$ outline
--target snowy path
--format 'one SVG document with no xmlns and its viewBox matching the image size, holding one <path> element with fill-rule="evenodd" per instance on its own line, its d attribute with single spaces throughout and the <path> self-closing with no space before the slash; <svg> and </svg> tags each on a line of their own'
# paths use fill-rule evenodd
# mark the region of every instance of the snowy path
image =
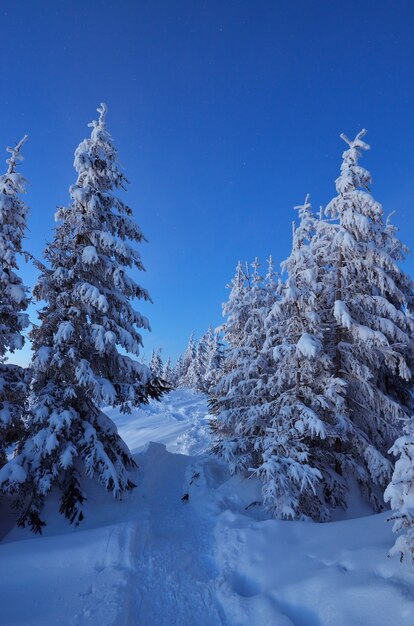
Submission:
<svg viewBox="0 0 414 626">
<path fill-rule="evenodd" d="M 216 572 L 212 549 L 214 545 L 211 520 L 206 520 L 186 502 L 182 501 L 186 470 L 191 463 L 191 458 L 177 455 L 167 455 L 163 446 L 151 445 L 153 453 L 147 456 L 142 485 L 148 510 L 148 515 L 143 549 L 138 558 L 136 575 L 134 581 L 136 596 L 134 610 L 138 622 L 162 626 L 173 624 L 211 626 L 225 623 L 215 600 L 214 591 Z M 159 485 L 165 485 L 162 494 L 159 493 Z"/>
<path fill-rule="evenodd" d="M 128 505 L 129 516 L 133 517 L 134 507 L 137 513 L 134 520 L 109 527 L 93 559 L 92 578 L 78 595 L 82 598 L 82 610 L 65 623 L 73 625 L 92 624 L 156 626 L 187 625 L 211 626 L 225 624 L 219 603 L 215 600 L 215 580 L 217 573 L 213 556 L 214 537 L 212 519 L 207 519 L 188 503 L 182 501 L 187 469 L 191 467 L 192 457 L 167 453 L 164 445 L 151 443 L 142 459 L 139 472 L 140 485 Z"/>
<path fill-rule="evenodd" d="M 128 416 L 114 416 L 129 444 L 138 454 L 137 488 L 120 503 L 114 503 L 94 482 L 87 485 L 89 509 L 82 527 L 74 528 L 56 513 L 57 503 L 51 499 L 46 510 L 48 524 L 42 537 L 33 537 L 29 531 L 15 528 L 9 532 L 3 522 L 4 537 L 0 545 L 0 626 L 390 626 L 412 626 L 414 622 L 414 569 L 386 556 L 393 539 L 385 514 L 323 524 L 266 520 L 259 507 L 245 508 L 257 499 L 258 484 L 228 475 L 224 465 L 202 453 L 208 441 L 205 399 L 181 390 L 172 394 L 160 404 L 153 404 Z M 181 501 L 184 493 L 189 493 L 189 501 Z"/>
</svg>

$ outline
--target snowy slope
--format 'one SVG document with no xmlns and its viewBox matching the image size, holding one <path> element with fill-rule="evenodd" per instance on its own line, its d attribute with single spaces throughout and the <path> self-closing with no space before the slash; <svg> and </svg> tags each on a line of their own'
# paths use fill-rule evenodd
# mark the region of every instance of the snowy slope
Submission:
<svg viewBox="0 0 414 626">
<path fill-rule="evenodd" d="M 171 626 L 263 625 L 282 626 L 379 626 L 393 624 L 412 626 L 414 622 L 414 572 L 409 565 L 385 556 L 394 539 L 384 514 L 328 524 L 285 522 L 266 520 L 259 507 L 252 505 L 258 497 L 258 487 L 254 480 L 245 481 L 228 475 L 225 467 L 213 457 L 202 453 L 208 443 L 205 400 L 190 392 L 172 392 L 160 405 L 152 404 L 126 417 L 115 417 L 121 432 L 137 455 L 137 488 L 120 503 L 115 503 L 91 482 L 88 486 L 89 513 L 81 528 L 70 527 L 56 512 L 55 501 L 48 504 L 48 525 L 42 537 L 34 537 L 26 530 L 14 528 L 4 536 L 0 546 L 1 579 L 0 590 L 0 626 L 110 625 Z"/>
</svg>

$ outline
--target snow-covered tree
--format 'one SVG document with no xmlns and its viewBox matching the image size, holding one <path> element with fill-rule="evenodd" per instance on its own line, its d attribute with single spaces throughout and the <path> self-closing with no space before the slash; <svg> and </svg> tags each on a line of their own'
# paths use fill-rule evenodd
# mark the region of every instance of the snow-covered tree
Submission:
<svg viewBox="0 0 414 626">
<path fill-rule="evenodd" d="M 334 477 L 332 444 L 338 433 L 337 414 L 343 404 L 343 384 L 332 376 L 333 363 L 325 351 L 318 296 L 323 287 L 319 280 L 317 264 L 313 254 L 312 241 L 315 234 L 316 223 L 307 197 L 304 204 L 298 207 L 300 224 L 294 229 L 292 252 L 282 266 L 287 281 L 278 285 L 279 298 L 273 306 L 266 320 L 267 337 L 264 343 L 264 350 L 271 365 L 263 396 L 266 400 L 261 407 L 261 414 L 266 417 L 267 428 L 261 446 L 263 462 L 257 470 L 263 481 L 264 502 L 276 517 L 289 518 L 309 517 L 320 520 L 328 519 L 329 512 L 324 501 L 337 505 L 342 503 L 343 495 Z M 323 478 L 325 485 L 325 495 L 319 484 Z"/>
<path fill-rule="evenodd" d="M 201 336 L 197 346 L 195 361 L 193 365 L 194 385 L 194 390 L 206 393 L 208 390 L 206 378 L 209 356 L 210 345 L 212 341 L 212 329 L 210 328 Z"/>
<path fill-rule="evenodd" d="M 223 374 L 224 360 L 224 347 L 220 337 L 220 333 L 216 330 L 210 327 L 207 334 L 207 354 L 204 378 L 204 392 L 209 394 L 215 389 Z"/>
<path fill-rule="evenodd" d="M 168 357 L 164 368 L 163 377 L 166 382 L 170 387 L 172 389 L 174 388 L 176 383 L 175 380 L 174 368 L 170 357 Z"/>
<path fill-rule="evenodd" d="M 151 359 L 149 365 L 150 370 L 155 377 L 159 379 L 163 378 L 164 367 L 161 355 L 160 350 L 153 349 Z"/>
<path fill-rule="evenodd" d="M 115 192 L 124 189 L 127 181 L 117 164 L 117 153 L 106 125 L 106 106 L 102 104 L 98 109 L 99 119 L 91 123 L 91 136 L 80 143 L 75 153 L 74 165 L 78 175 L 76 183 L 70 189 L 71 205 L 58 209 L 56 216 L 58 223 L 53 240 L 47 247 L 45 253 L 49 268 L 40 264 L 41 274 L 35 289 L 36 298 L 47 303 L 40 313 L 40 325 L 31 332 L 34 347 L 31 414 L 26 436 L 20 447 L 18 455 L 2 469 L 0 480 L 5 490 L 19 492 L 20 525 L 28 524 L 35 531 L 40 531 L 43 524 L 40 515 L 46 496 L 55 485 L 61 492 L 60 511 L 72 522 L 78 523 L 83 517 L 82 476 L 95 477 L 116 499 L 134 486 L 128 473 L 135 463 L 126 445 L 119 436 L 115 424 L 100 410 L 103 404 L 118 407 L 123 412 L 151 398 L 159 398 L 163 390 L 161 382 L 137 359 L 142 343 L 140 328 L 149 329 L 149 322 L 131 305 L 134 298 L 149 300 L 149 295 L 127 272 L 128 268 L 143 269 L 139 253 L 128 241 L 140 243 L 145 238 L 132 216 L 132 211 Z"/>
<path fill-rule="evenodd" d="M 223 312 L 227 319 L 223 326 L 224 338 L 227 346 L 222 377 L 213 391 L 210 402 L 215 419 L 211 423 L 215 436 L 214 450 L 228 462 L 232 472 L 239 471 L 243 472 L 258 465 L 258 452 L 257 443 L 263 433 L 264 425 L 259 407 L 263 400 L 263 378 L 266 368 L 266 362 L 261 355 L 264 339 L 264 321 L 266 313 L 266 292 L 264 288 L 263 279 L 259 272 L 259 264 L 257 258 L 252 265 L 253 271 L 251 276 L 238 264 L 231 286 L 229 301 L 223 306 Z"/>
<path fill-rule="evenodd" d="M 172 382 L 174 387 L 178 387 L 182 386 L 180 384 L 183 373 L 183 355 L 180 355 L 177 360 L 173 368 Z"/>
<path fill-rule="evenodd" d="M 178 382 L 178 386 L 183 387 L 187 387 L 193 389 L 198 389 L 199 377 L 197 369 L 197 351 L 198 345 L 193 332 L 191 335 L 186 349 L 182 356 L 180 364 L 180 369 Z"/>
<path fill-rule="evenodd" d="M 7 172 L 0 177 L 0 468 L 6 461 L 6 448 L 16 442 L 22 431 L 22 418 L 25 408 L 26 385 L 22 368 L 6 362 L 7 353 L 13 353 L 24 345 L 23 332 L 29 324 L 28 316 L 25 312 L 29 302 L 28 291 L 18 274 L 17 255 L 22 253 L 22 241 L 25 235 L 26 227 L 27 206 L 20 196 L 25 193 L 26 179 L 15 169 L 23 158 L 20 153 L 27 138 L 27 135 L 15 146 L 7 149 L 11 156 L 7 160 Z"/>
<path fill-rule="evenodd" d="M 390 502 L 393 512 L 390 519 L 394 521 L 393 531 L 397 533 L 402 532 L 396 541 L 389 555 L 399 555 L 401 561 L 407 555 L 414 563 L 414 424 L 412 419 L 407 422 L 404 435 L 397 440 L 391 450 L 393 454 L 399 457 L 396 462 L 392 480 L 385 491 L 384 498 L 386 502 Z"/>
<path fill-rule="evenodd" d="M 343 471 L 351 471 L 360 483 L 375 508 L 381 507 L 377 491 L 387 485 L 392 469 L 388 451 L 396 437 L 400 435 L 402 421 L 412 414 L 413 322 L 407 312 L 412 299 L 413 287 L 411 281 L 398 264 L 404 257 L 406 250 L 397 237 L 395 229 L 388 222 L 384 223 L 383 208 L 368 192 L 372 177 L 358 162 L 362 150 L 370 149 L 363 139 L 366 131 L 362 130 L 353 141 L 342 135 L 349 148 L 344 152 L 340 175 L 336 182 L 337 195 L 326 208 L 326 214 L 332 221 L 332 233 L 330 244 L 325 249 L 325 271 L 331 275 L 330 283 L 334 288 L 330 313 L 332 322 L 330 340 L 335 367 L 335 375 L 346 383 L 346 397 L 347 411 L 343 434 L 334 444 Z"/>
</svg>

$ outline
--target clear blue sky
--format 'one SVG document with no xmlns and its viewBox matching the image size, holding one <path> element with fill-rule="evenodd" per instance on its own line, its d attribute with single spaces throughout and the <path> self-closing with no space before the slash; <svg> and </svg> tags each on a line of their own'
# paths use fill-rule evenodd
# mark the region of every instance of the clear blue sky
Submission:
<svg viewBox="0 0 414 626">
<path fill-rule="evenodd" d="M 387 212 L 396 209 L 403 240 L 414 248 L 412 208 L 414 204 L 414 5 L 412 1 L 212 0 L 128 0 L 21 0 L 0 5 L 0 146 L 6 146 L 29 134 L 22 171 L 30 181 L 27 200 L 31 208 L 28 247 L 39 258 L 47 239 L 51 239 L 55 206 L 68 202 L 68 186 L 74 182 L 73 151 L 88 132 L 87 126 L 101 100 L 109 104 L 108 125 L 131 183 L 127 198 L 150 243 L 140 246 L 147 272 L 138 278 L 149 289 L 155 304 L 142 308 L 152 321 L 153 333 L 145 338 L 146 354 L 156 345 L 175 357 L 184 348 L 191 330 L 200 335 L 209 325 L 221 322 L 221 305 L 238 259 L 266 258 L 271 253 L 279 263 L 289 252 L 293 207 L 309 192 L 315 208 L 331 199 L 344 145 L 339 138 L 340 131 L 352 136 L 364 126 L 373 150 L 362 161 L 374 176 L 373 194 Z M 30 267 L 21 267 L 25 279 L 31 286 L 37 273 Z"/>
</svg>

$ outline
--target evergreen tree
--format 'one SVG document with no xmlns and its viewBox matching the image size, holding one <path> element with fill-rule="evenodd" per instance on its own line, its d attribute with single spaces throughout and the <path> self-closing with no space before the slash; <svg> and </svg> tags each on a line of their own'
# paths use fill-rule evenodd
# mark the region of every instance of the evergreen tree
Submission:
<svg viewBox="0 0 414 626">
<path fill-rule="evenodd" d="M 174 387 L 176 387 L 176 388 L 181 386 L 181 380 L 183 373 L 183 355 L 180 355 L 177 360 L 173 368 L 172 382 Z"/>
<path fill-rule="evenodd" d="M 229 300 L 223 307 L 223 312 L 228 318 L 223 326 L 224 338 L 227 344 L 223 375 L 212 395 L 210 402 L 212 412 L 216 417 L 211 423 L 215 436 L 214 451 L 223 457 L 228 463 L 232 472 L 247 470 L 258 466 L 258 452 L 257 444 L 263 432 L 263 420 L 258 406 L 263 401 L 263 370 L 266 365 L 261 353 L 264 339 L 264 324 L 266 296 L 262 278 L 259 272 L 259 264 L 257 258 L 252 265 L 253 271 L 251 276 L 245 272 L 239 262 L 235 276 L 232 282 Z"/>
<path fill-rule="evenodd" d="M 194 373 L 195 385 L 194 390 L 205 393 L 207 392 L 207 383 L 206 378 L 209 355 L 209 350 L 211 341 L 212 329 L 210 328 L 203 334 L 200 339 L 197 346 L 196 357 L 194 365 Z"/>
<path fill-rule="evenodd" d="M 161 355 L 160 350 L 153 349 L 151 359 L 149 365 L 151 371 L 155 378 L 159 379 L 163 378 L 164 367 Z"/>
<path fill-rule="evenodd" d="M 23 369 L 6 362 L 7 353 L 13 353 L 24 345 L 23 332 L 29 324 L 28 316 L 25 312 L 29 302 L 28 291 L 18 274 L 17 255 L 22 253 L 22 243 L 26 229 L 26 219 L 28 208 L 20 196 L 25 192 L 26 182 L 23 176 L 15 170 L 22 158 L 20 152 L 27 139 L 27 135 L 14 147 L 7 149 L 11 156 L 7 160 L 8 167 L 6 173 L 0 177 L 0 347 L 0 467 L 7 461 L 6 448 L 17 441 L 23 430 L 22 417 L 25 410 L 26 383 Z"/>
<path fill-rule="evenodd" d="M 377 490 L 384 487 L 389 479 L 392 468 L 388 451 L 396 437 L 400 435 L 402 421 L 412 414 L 413 323 L 407 311 L 412 299 L 412 282 L 397 264 L 404 258 L 405 250 L 391 225 L 384 222 L 383 207 L 368 193 L 372 177 L 358 162 L 361 152 L 370 148 L 363 140 L 366 131 L 362 130 L 353 141 L 341 135 L 349 147 L 343 154 L 341 172 L 336 182 L 337 195 L 326 208 L 326 214 L 332 221 L 332 233 L 330 246 L 324 250 L 329 263 L 325 268 L 330 274 L 334 288 L 330 310 L 332 331 L 329 339 L 335 364 L 335 375 L 346 383 L 346 411 L 342 436 L 336 439 L 335 446 L 342 471 L 353 473 L 376 509 L 381 508 Z"/>
<path fill-rule="evenodd" d="M 391 450 L 393 454 L 399 457 L 396 463 L 391 483 L 390 483 L 385 491 L 384 497 L 386 502 L 390 502 L 393 512 L 390 519 L 394 521 L 393 532 L 403 532 L 397 539 L 393 547 L 390 552 L 390 555 L 399 555 L 401 562 L 406 555 L 414 562 L 414 424 L 412 419 L 407 422 L 404 435 L 397 440 Z"/>
<path fill-rule="evenodd" d="M 171 359 L 172 358 L 168 357 L 167 362 L 166 360 L 163 376 L 164 379 L 172 390 L 175 386 L 175 381 L 174 368 L 172 365 Z"/>
<path fill-rule="evenodd" d="M 196 358 L 197 360 L 197 341 L 193 332 L 190 337 L 188 345 L 183 355 L 182 355 L 179 379 L 178 386 L 183 387 L 187 387 L 191 389 L 196 389 L 198 385 L 198 376 Z"/>
<path fill-rule="evenodd" d="M 307 197 L 303 206 L 298 207 L 300 223 L 298 228 L 294 228 L 292 252 L 281 268 L 287 277 L 285 283 L 280 283 L 278 290 L 280 298 L 274 305 L 266 321 L 267 336 L 263 346 L 271 367 L 264 395 L 267 400 L 260 409 L 268 425 L 261 445 L 263 462 L 258 471 L 263 481 L 263 491 L 264 501 L 276 517 L 289 518 L 311 517 L 322 521 L 330 516 L 325 503 L 325 498 L 332 502 L 333 483 L 337 488 L 334 495 L 336 504 L 342 503 L 342 494 L 337 484 L 338 480 L 333 480 L 331 443 L 337 432 L 336 416 L 343 403 L 341 382 L 332 376 L 332 362 L 324 350 L 320 314 L 317 297 L 323 286 L 318 280 L 318 269 L 311 244 L 315 233 L 315 220 Z M 321 493 L 319 482 L 322 478 L 329 487 L 329 499 Z"/>
<path fill-rule="evenodd" d="M 132 211 L 113 191 L 125 188 L 127 180 L 117 165 L 117 153 L 106 127 L 106 106 L 102 104 L 98 110 L 100 119 L 91 123 L 91 136 L 80 143 L 75 153 L 75 168 L 78 175 L 77 182 L 70 188 L 71 206 L 59 208 L 56 217 L 59 222 L 52 242 L 47 246 L 45 254 L 49 268 L 40 264 L 41 274 L 35 289 L 35 298 L 47 302 L 40 314 L 40 324 L 31 334 L 34 349 L 31 412 L 27 433 L 16 458 L 4 467 L 1 476 L 4 489 L 19 491 L 21 512 L 18 525 L 29 524 L 34 531 L 40 531 L 43 524 L 40 515 L 46 496 L 55 485 L 61 492 L 60 511 L 72 522 L 79 523 L 83 517 L 82 476 L 95 477 L 116 499 L 133 486 L 128 470 L 134 467 L 135 462 L 113 423 L 100 409 L 103 403 L 129 413 L 130 407 L 161 396 L 163 386 L 147 367 L 132 357 L 138 356 L 142 341 L 139 328 L 149 329 L 149 321 L 131 306 L 134 298 L 149 300 L 149 294 L 127 274 L 127 267 L 143 269 L 139 253 L 128 241 L 142 242 L 144 236 L 132 217 Z"/>
<path fill-rule="evenodd" d="M 207 346 L 207 353 L 205 377 L 205 383 L 204 392 L 210 394 L 216 388 L 223 374 L 224 360 L 224 347 L 220 339 L 220 335 L 218 331 L 214 330 L 210 327 L 208 335 Z"/>
</svg>

